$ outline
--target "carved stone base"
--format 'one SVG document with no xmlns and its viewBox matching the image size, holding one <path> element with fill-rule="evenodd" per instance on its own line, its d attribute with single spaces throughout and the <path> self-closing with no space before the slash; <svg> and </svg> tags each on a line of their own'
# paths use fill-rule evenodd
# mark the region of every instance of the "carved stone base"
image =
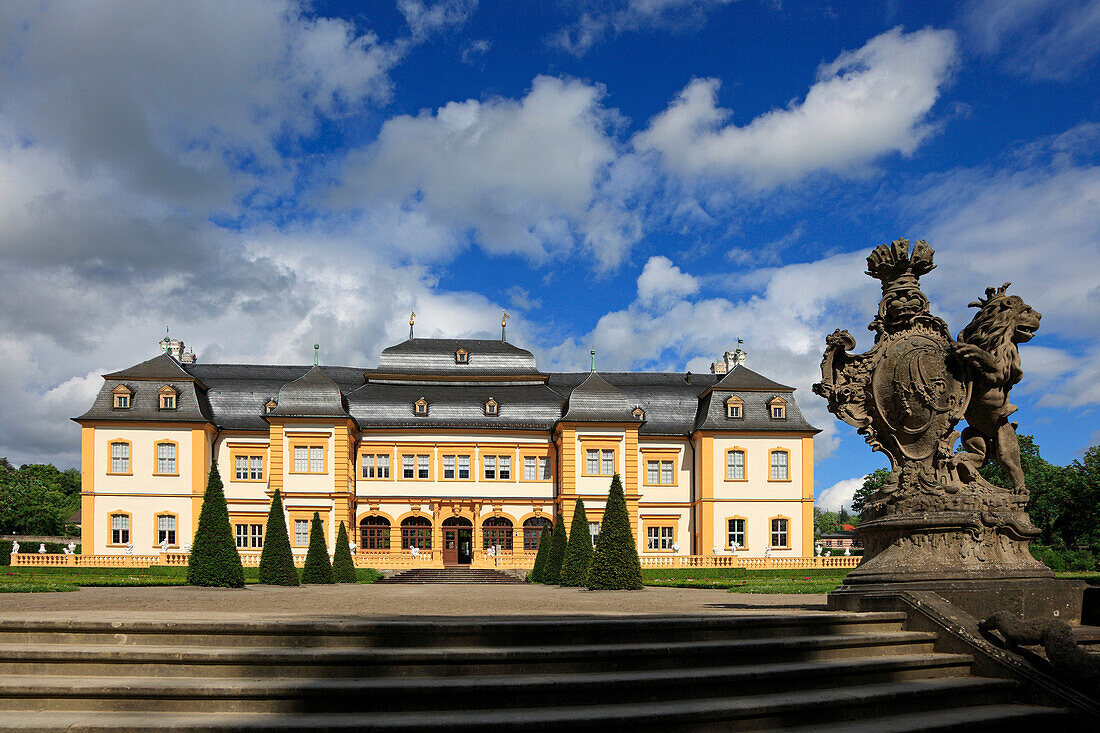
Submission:
<svg viewBox="0 0 1100 733">
<path fill-rule="evenodd" d="M 1026 579 L 1030 578 L 1053 578 L 1053 572 L 1029 554 L 1028 543 L 1038 533 L 1023 512 L 969 512 L 957 511 L 898 514 L 863 522 L 857 532 L 865 547 L 864 561 L 845 578 L 845 586 L 918 581 Z"/>
<path fill-rule="evenodd" d="M 1008 611 L 1024 618 L 1058 618 L 1069 623 L 1081 622 L 1086 585 L 1085 581 L 1039 578 L 1033 579 L 990 580 L 965 580 L 959 581 L 941 580 L 845 585 L 828 595 L 828 607 L 834 610 L 859 611 L 882 610 L 884 602 L 890 597 L 917 591 L 932 591 L 978 620 L 987 618 L 997 611 Z"/>
</svg>

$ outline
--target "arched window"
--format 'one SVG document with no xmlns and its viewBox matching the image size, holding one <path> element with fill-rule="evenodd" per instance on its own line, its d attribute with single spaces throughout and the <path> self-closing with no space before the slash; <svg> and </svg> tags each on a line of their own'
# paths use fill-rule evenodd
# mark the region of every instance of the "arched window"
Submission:
<svg viewBox="0 0 1100 733">
<path fill-rule="evenodd" d="M 431 520 L 425 517 L 412 516 L 402 521 L 401 526 L 401 533 L 402 549 L 408 549 L 413 546 L 423 549 L 430 549 L 432 529 Z"/>
<path fill-rule="evenodd" d="M 536 551 L 538 548 L 541 537 L 550 537 L 549 533 L 552 528 L 552 521 L 546 517 L 532 517 L 524 521 L 523 526 L 523 530 L 524 550 Z"/>
<path fill-rule="evenodd" d="M 384 517 L 376 516 L 363 517 L 360 523 L 360 549 L 367 550 L 388 550 L 390 546 L 390 521 Z"/>
<path fill-rule="evenodd" d="M 498 544 L 504 550 L 513 550 L 513 541 L 512 537 L 513 523 L 505 517 L 489 517 L 482 522 L 483 530 L 483 548 L 487 549 Z"/>
</svg>

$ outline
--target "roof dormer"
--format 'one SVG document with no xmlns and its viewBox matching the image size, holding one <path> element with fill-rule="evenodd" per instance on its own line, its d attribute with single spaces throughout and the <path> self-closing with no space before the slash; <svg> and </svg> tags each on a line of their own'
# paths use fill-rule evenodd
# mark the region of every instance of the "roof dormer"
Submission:
<svg viewBox="0 0 1100 733">
<path fill-rule="evenodd" d="M 644 421 L 645 419 L 645 412 L 643 408 L 639 407 L 635 407 L 632 411 L 632 414 L 636 419 Z"/>
<path fill-rule="evenodd" d="M 164 385 L 158 391 L 158 409 L 165 410 L 174 410 L 178 408 L 178 391 L 173 387 L 169 385 Z"/>
<path fill-rule="evenodd" d="M 782 396 L 777 396 L 768 401 L 768 407 L 769 417 L 774 420 L 785 420 L 787 416 L 787 402 Z"/>
<path fill-rule="evenodd" d="M 460 365 L 464 365 L 469 363 L 469 352 L 464 348 L 459 348 L 455 353 L 455 363 Z"/>
<path fill-rule="evenodd" d="M 490 416 L 499 416 L 499 404 L 493 397 L 489 397 L 484 406 L 485 415 Z"/>
<path fill-rule="evenodd" d="M 130 409 L 132 406 L 132 398 L 133 394 L 131 389 L 124 384 L 120 384 L 112 390 L 112 409 Z"/>
<path fill-rule="evenodd" d="M 725 400 L 726 415 L 727 419 L 742 419 L 744 416 L 744 404 L 742 398 L 736 395 L 732 395 Z"/>
<path fill-rule="evenodd" d="M 276 400 L 269 399 L 265 404 L 265 413 L 269 413 L 273 411 L 277 406 Z"/>
<path fill-rule="evenodd" d="M 428 401 L 422 397 L 414 403 L 414 414 L 417 416 L 428 416 Z"/>
</svg>

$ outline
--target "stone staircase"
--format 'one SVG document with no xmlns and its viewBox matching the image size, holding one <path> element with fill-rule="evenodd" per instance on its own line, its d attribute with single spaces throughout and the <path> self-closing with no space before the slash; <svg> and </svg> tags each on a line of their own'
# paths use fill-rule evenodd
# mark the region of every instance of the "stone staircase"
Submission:
<svg viewBox="0 0 1100 733">
<path fill-rule="evenodd" d="M 701 617 L 557 617 L 490 619 L 359 620 L 159 622 L 0 621 L 0 731 L 98 732 L 333 731 L 482 731 L 501 724 L 527 730 L 660 730 L 815 731 L 827 726 L 859 733 L 913 731 L 1046 730 L 1048 725 L 1071 728 L 1063 710 L 1022 704 L 1015 682 L 970 676 L 971 656 L 933 652 L 934 633 L 903 631 L 903 613 L 792 612 Z"/>
<path fill-rule="evenodd" d="M 513 575 L 493 569 L 473 569 L 465 567 L 450 567 L 441 569 L 414 569 L 406 570 L 375 582 L 384 583 L 429 584 L 521 584 L 525 582 Z"/>
</svg>

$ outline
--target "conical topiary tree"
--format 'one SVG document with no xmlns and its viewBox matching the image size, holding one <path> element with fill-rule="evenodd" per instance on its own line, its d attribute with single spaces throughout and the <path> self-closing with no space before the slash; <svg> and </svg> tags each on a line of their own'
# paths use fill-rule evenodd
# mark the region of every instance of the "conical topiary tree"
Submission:
<svg viewBox="0 0 1100 733">
<path fill-rule="evenodd" d="M 336 583 L 356 583 L 358 580 L 352 556 L 350 550 L 345 523 L 341 520 L 334 550 L 332 566 L 333 576 Z"/>
<path fill-rule="evenodd" d="M 244 584 L 243 567 L 235 543 L 229 521 L 228 509 L 218 468 L 215 462 L 211 468 L 189 559 L 187 585 L 242 588 Z"/>
<path fill-rule="evenodd" d="M 631 527 L 620 476 L 615 474 L 612 481 L 587 583 L 590 590 L 637 590 L 643 588 L 640 563 Z"/>
<path fill-rule="evenodd" d="M 593 547 L 586 514 L 582 499 L 577 499 L 569 534 L 568 542 L 560 573 L 560 585 L 568 587 L 581 587 L 587 584 L 588 571 L 592 561 L 593 553 Z"/>
<path fill-rule="evenodd" d="M 545 571 L 550 542 L 550 532 L 545 524 L 540 529 L 537 551 L 532 570 L 527 577 L 528 582 L 539 583 L 544 582 Z"/>
<path fill-rule="evenodd" d="M 552 531 L 543 578 L 541 582 L 548 584 L 559 584 L 561 569 L 567 543 L 567 539 L 563 518 L 559 515 Z"/>
<path fill-rule="evenodd" d="M 334 584 L 333 569 L 328 554 L 324 534 L 323 526 L 318 512 L 315 512 L 311 523 L 310 540 L 301 578 L 302 584 Z"/>
<path fill-rule="evenodd" d="M 263 584 L 289 586 L 299 586 L 299 580 L 289 540 L 280 491 L 275 489 L 267 520 L 259 568 L 259 582 Z"/>
</svg>

